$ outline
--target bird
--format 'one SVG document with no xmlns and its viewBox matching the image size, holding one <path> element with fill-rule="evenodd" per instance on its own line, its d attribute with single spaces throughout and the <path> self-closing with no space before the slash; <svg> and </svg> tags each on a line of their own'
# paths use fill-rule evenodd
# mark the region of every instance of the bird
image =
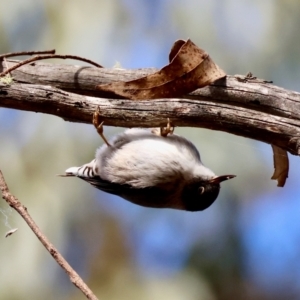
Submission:
<svg viewBox="0 0 300 300">
<path fill-rule="evenodd" d="M 144 128 L 134 128 L 128 129 L 114 137 L 109 142 L 103 134 L 103 125 L 101 121 L 99 108 L 93 114 L 93 123 L 105 143 L 96 151 L 95 159 L 90 162 L 79 167 L 69 167 L 61 177 L 77 177 L 89 183 L 93 186 L 107 193 L 113 194 L 140 206 L 155 208 L 167 208 L 190 211 L 201 211 L 206 209 L 217 199 L 220 189 L 220 182 L 236 177 L 235 175 L 227 175 L 217 176 L 208 168 L 203 165 L 198 150 L 192 142 L 181 136 L 174 134 L 174 129 L 171 125 L 169 119 L 166 127 L 152 129 Z"/>
</svg>

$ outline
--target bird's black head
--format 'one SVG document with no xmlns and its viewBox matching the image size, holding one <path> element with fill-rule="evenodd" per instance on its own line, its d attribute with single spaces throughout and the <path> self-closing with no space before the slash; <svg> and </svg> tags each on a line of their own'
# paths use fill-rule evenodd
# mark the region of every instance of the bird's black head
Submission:
<svg viewBox="0 0 300 300">
<path fill-rule="evenodd" d="M 216 199 L 219 193 L 220 189 L 220 182 L 230 179 L 235 177 L 235 175 L 223 175 L 221 176 L 217 176 L 209 180 L 201 181 L 197 180 L 185 186 L 182 193 L 182 201 L 187 211 L 200 211 L 205 209 L 209 207 Z"/>
</svg>

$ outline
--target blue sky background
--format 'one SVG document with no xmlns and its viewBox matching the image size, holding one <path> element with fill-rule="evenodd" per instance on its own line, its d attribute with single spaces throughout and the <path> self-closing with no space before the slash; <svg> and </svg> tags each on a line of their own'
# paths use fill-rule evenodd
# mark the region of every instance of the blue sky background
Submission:
<svg viewBox="0 0 300 300">
<path fill-rule="evenodd" d="M 0 108 L 0 166 L 13 192 L 28 206 L 41 227 L 102 298 L 157 299 L 163 298 L 196 299 L 222 299 L 244 296 L 250 299 L 299 299 L 300 257 L 300 214 L 299 157 L 290 156 L 290 173 L 285 188 L 279 188 L 270 179 L 273 171 L 271 146 L 227 134 L 200 129 L 179 128 L 175 131 L 191 139 L 200 151 L 205 164 L 219 174 L 226 173 L 238 174 L 237 178 L 223 185 L 218 201 L 206 211 L 198 213 L 142 208 L 97 190 L 78 180 L 55 178 L 56 174 L 73 165 L 77 165 L 91 161 L 100 142 L 92 126 L 65 122 L 55 117 Z M 80 1 L 43 1 L 23 0 L 0 4 L 0 43 L 1 53 L 24 50 L 56 49 L 58 54 L 72 54 L 88 57 L 109 68 L 119 61 L 123 68 L 162 67 L 167 64 L 168 53 L 175 40 L 190 38 L 201 47 L 229 74 L 245 74 L 249 71 L 282 87 L 299 91 L 300 65 L 300 47 L 298 36 L 300 6 L 297 1 L 204 1 L 138 0 L 92 1 L 87 5 Z M 29 299 L 43 297 L 56 286 L 54 294 L 60 298 L 78 297 L 62 272 L 58 269 L 15 213 L 10 213 L 3 202 L 0 208 L 8 218 L 10 226 L 20 228 L 18 233 L 0 243 L 2 267 L 0 271 L 0 294 L 7 299 Z M 17 273 L 24 282 L 12 293 L 8 292 Z M 5 217 L 0 215 L 0 233 L 6 233 Z M 106 135 L 111 136 L 122 129 L 106 128 Z"/>
</svg>

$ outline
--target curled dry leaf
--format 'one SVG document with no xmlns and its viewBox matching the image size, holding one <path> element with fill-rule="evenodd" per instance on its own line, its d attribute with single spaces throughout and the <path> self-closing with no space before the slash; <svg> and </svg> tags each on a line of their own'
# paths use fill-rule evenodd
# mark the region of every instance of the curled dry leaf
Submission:
<svg viewBox="0 0 300 300">
<path fill-rule="evenodd" d="M 274 166 L 274 173 L 271 179 L 275 180 L 279 181 L 278 182 L 277 186 L 282 187 L 284 186 L 287 178 L 288 178 L 289 166 L 289 161 L 287 151 L 286 151 L 281 148 L 274 145 L 272 145 L 273 152 Z"/>
<path fill-rule="evenodd" d="M 210 84 L 216 80 L 226 76 L 226 73 L 222 70 L 212 61 L 207 53 L 198 47 L 190 40 L 185 41 L 181 40 L 177 40 L 174 44 L 170 52 L 169 57 L 170 63 L 159 71 L 142 78 L 126 82 L 116 82 L 108 84 L 98 85 L 97 84 L 96 89 L 106 93 L 105 94 L 111 97 L 118 97 L 134 100 L 140 100 L 162 98 L 178 97 Z"/>
</svg>

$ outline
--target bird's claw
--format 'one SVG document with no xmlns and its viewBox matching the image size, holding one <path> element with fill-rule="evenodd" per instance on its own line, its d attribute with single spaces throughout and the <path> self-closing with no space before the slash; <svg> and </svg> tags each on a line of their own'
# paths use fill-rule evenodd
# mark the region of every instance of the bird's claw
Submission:
<svg viewBox="0 0 300 300">
<path fill-rule="evenodd" d="M 164 137 L 168 136 L 169 134 L 173 134 L 175 127 L 173 126 L 171 126 L 170 120 L 168 117 L 167 126 L 165 127 L 161 127 L 160 130 L 160 135 Z"/>
<path fill-rule="evenodd" d="M 93 115 L 93 121 L 92 119 L 93 124 L 95 127 L 98 133 L 106 144 L 107 146 L 111 146 L 104 135 L 103 131 L 103 127 L 104 121 L 101 121 L 100 110 L 99 105 Z"/>
</svg>

